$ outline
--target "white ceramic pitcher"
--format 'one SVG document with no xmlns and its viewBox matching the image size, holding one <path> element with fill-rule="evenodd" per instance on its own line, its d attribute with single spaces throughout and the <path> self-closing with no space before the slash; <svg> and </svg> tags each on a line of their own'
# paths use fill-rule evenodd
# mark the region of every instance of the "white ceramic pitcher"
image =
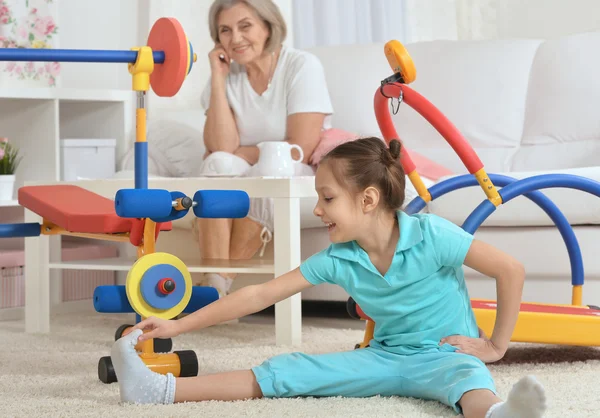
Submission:
<svg viewBox="0 0 600 418">
<path fill-rule="evenodd" d="M 295 172 L 295 164 L 302 162 L 304 158 L 303 149 L 298 145 L 289 143 L 285 141 L 268 141 L 257 144 L 260 152 L 258 161 L 256 165 L 257 175 L 262 176 L 289 177 L 293 176 Z M 291 153 L 292 149 L 296 149 L 300 154 L 297 160 L 293 159 Z"/>
</svg>

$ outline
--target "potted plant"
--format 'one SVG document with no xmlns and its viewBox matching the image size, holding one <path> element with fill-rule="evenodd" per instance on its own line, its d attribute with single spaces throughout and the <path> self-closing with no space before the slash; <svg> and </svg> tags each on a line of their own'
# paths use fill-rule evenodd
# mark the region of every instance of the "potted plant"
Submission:
<svg viewBox="0 0 600 418">
<path fill-rule="evenodd" d="M 0 138 L 0 201 L 12 200 L 13 198 L 15 178 L 15 172 L 17 169 L 21 159 L 18 148 L 8 142 L 8 138 Z"/>
</svg>

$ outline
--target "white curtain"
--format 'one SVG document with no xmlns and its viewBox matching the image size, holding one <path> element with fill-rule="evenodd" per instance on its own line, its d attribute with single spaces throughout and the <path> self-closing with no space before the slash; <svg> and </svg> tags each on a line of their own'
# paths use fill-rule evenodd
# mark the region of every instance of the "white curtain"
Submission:
<svg viewBox="0 0 600 418">
<path fill-rule="evenodd" d="M 303 49 L 318 46 L 328 46 L 348 44 L 358 44 L 378 42 L 386 42 L 393 39 L 405 42 L 407 37 L 406 26 L 405 0 L 293 0 L 293 19 L 294 41 L 295 47 Z"/>
<path fill-rule="evenodd" d="M 498 32 L 497 13 L 504 3 L 497 0 L 456 0 L 457 27 L 458 39 L 475 40 L 490 39 L 494 39 L 498 38 Z"/>
</svg>

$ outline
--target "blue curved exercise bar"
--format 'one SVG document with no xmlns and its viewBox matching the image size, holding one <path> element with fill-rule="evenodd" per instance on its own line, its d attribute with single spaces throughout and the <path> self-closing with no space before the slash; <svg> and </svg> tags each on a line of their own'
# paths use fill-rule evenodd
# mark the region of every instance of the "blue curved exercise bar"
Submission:
<svg viewBox="0 0 600 418">
<path fill-rule="evenodd" d="M 93 50 L 71 49 L 29 49 L 7 48 L 0 48 L 0 61 L 32 61 L 41 62 L 45 61 L 50 62 L 82 62 L 105 63 L 135 63 L 138 55 L 138 51 L 112 50 Z M 154 63 L 164 63 L 165 59 L 165 51 L 152 51 Z"/>
<path fill-rule="evenodd" d="M 509 201 L 521 195 L 526 194 L 533 190 L 537 190 L 551 188 L 567 188 L 579 190 L 600 197 L 600 184 L 596 181 L 583 177 L 569 174 L 542 174 L 517 181 L 505 187 L 499 191 L 504 203 Z M 469 222 L 469 226 L 476 229 L 493 211 L 486 205 L 480 204 L 471 214 L 465 223 Z M 573 285 L 584 285 L 583 266 L 580 277 L 573 275 L 572 280 Z M 581 260 L 581 253 L 578 246 L 577 248 L 579 257 Z M 571 243 L 568 246 L 569 250 L 573 244 Z M 572 231 L 570 224 L 568 228 Z"/>
<path fill-rule="evenodd" d="M 570 261 L 572 282 L 573 285 L 582 285 L 584 281 L 584 267 L 580 247 L 573 230 L 565 216 L 555 204 L 534 187 L 521 193 L 541 208 L 547 214 L 557 227 L 565 243 Z M 455 190 L 467 187 L 480 186 L 476 178 L 469 174 L 448 179 L 431 187 L 429 190 L 433 200 Z M 479 227 L 497 208 L 487 198 L 468 216 L 462 226 L 465 231 L 474 234 Z M 507 202 L 502 191 L 511 186 L 525 180 L 520 180 L 507 176 L 495 174 L 489 174 L 490 178 L 494 184 L 503 188 L 499 192 L 503 200 L 503 204 Z M 406 206 L 405 212 L 409 214 L 417 213 L 425 207 L 425 201 L 418 196 Z M 517 194 L 509 199 L 511 199 L 521 194 Z"/>
</svg>

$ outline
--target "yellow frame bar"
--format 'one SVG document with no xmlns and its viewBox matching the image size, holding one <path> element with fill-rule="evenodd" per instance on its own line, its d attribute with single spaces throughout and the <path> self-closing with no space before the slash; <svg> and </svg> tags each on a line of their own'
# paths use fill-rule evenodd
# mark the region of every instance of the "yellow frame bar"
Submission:
<svg viewBox="0 0 600 418">
<path fill-rule="evenodd" d="M 582 285 L 574 285 L 572 289 L 572 305 L 581 306 L 582 304 Z"/>
<path fill-rule="evenodd" d="M 426 203 L 432 201 L 431 195 L 429 191 L 423 182 L 419 174 L 416 170 L 414 170 L 406 175 L 409 179 L 415 188 L 415 189 L 419 195 Z"/>
<path fill-rule="evenodd" d="M 41 228 L 41 235 L 61 235 L 93 239 L 117 242 L 130 242 L 129 233 L 108 234 L 94 233 L 80 233 L 72 232 L 68 231 L 61 227 L 49 221 L 44 219 Z"/>
<path fill-rule="evenodd" d="M 600 346 L 600 316 L 583 316 L 568 314 L 556 314 L 533 312 L 520 312 L 511 340 L 515 342 L 521 342 L 551 344 L 585 346 Z M 476 308 L 474 312 L 478 326 L 489 336 L 492 334 L 496 318 L 496 309 L 482 309 Z"/>
<path fill-rule="evenodd" d="M 497 207 L 502 203 L 502 199 L 495 186 L 489 177 L 487 173 L 483 167 L 474 174 L 480 186 L 486 195 L 489 200 Z"/>
</svg>

